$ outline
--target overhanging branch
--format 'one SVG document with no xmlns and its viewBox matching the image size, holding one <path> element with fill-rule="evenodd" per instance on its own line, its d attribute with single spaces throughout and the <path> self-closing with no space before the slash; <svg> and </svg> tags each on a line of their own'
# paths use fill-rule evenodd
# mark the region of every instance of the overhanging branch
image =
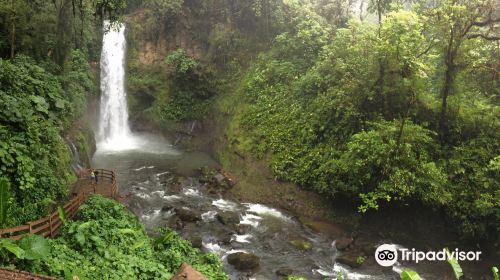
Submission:
<svg viewBox="0 0 500 280">
<path fill-rule="evenodd" d="M 485 40 L 494 41 L 498 41 L 500 40 L 500 36 L 489 36 L 484 34 L 478 33 L 476 34 L 469 34 L 467 37 L 467 39 L 480 38 L 478 37 L 485 39 Z"/>
</svg>

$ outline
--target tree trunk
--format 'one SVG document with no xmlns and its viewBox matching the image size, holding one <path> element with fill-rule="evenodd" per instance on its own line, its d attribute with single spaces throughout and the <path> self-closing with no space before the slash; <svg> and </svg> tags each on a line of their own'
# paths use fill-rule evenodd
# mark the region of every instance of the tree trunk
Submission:
<svg viewBox="0 0 500 280">
<path fill-rule="evenodd" d="M 382 10 L 382 5 L 381 1 L 383 0 L 378 0 L 377 3 L 377 7 L 378 21 L 379 25 L 381 24 Z"/>
<path fill-rule="evenodd" d="M 451 92 L 452 87 L 454 82 L 454 78 L 456 70 L 456 67 L 454 63 L 456 52 L 460 44 L 458 42 L 454 44 L 454 35 L 452 30 L 450 35 L 450 39 L 446 50 L 445 65 L 445 73 L 444 82 L 442 90 L 442 101 L 440 115 L 439 120 L 439 124 L 440 138 L 441 144 L 444 144 L 448 136 L 447 111 L 447 99 Z"/>
<path fill-rule="evenodd" d="M 361 0 L 360 3 L 359 11 L 359 15 L 360 21 L 364 21 L 363 10 L 364 4 L 364 0 Z"/>
<path fill-rule="evenodd" d="M 15 54 L 15 38 L 16 30 L 15 23 L 13 20 L 12 24 L 11 39 L 11 52 L 10 57 L 13 58 L 14 58 Z"/>
<path fill-rule="evenodd" d="M 385 70 L 384 59 L 381 57 L 378 58 L 379 70 L 378 68 L 379 72 L 378 78 L 376 84 L 377 96 L 379 100 L 381 103 L 377 103 L 382 106 L 383 113 L 385 114 L 386 100 L 385 96 L 383 96 L 383 88 L 385 76 Z M 377 6 L 378 24 L 379 22 L 377 33 L 378 33 L 378 37 L 380 40 L 381 36 L 381 21 L 382 13 L 381 0 L 377 0 Z"/>
<path fill-rule="evenodd" d="M 14 0 L 11 0 L 11 20 L 12 24 L 11 35 L 11 50 L 10 57 L 13 58 L 14 58 L 15 54 L 15 40 L 16 32 L 15 19 Z"/>
<path fill-rule="evenodd" d="M 447 99 L 450 93 L 452 84 L 453 82 L 453 76 L 454 66 L 447 63 L 445 73 L 445 79 L 442 91 L 442 101 L 439 122 L 439 127 L 441 138 L 441 143 L 444 143 L 447 138 L 448 134 L 447 119 L 446 115 L 447 109 Z"/>
<path fill-rule="evenodd" d="M 67 44 L 66 33 L 70 27 L 69 23 L 70 21 L 70 17 L 69 10 L 71 6 L 71 0 L 61 0 L 61 5 L 58 12 L 56 28 L 56 35 L 55 62 L 59 65 L 63 65 L 66 53 L 68 46 Z"/>
</svg>

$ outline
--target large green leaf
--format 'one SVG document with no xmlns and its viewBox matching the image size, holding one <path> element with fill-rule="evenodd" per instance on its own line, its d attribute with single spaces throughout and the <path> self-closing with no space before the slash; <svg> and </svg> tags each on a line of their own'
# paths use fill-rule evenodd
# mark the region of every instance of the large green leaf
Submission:
<svg viewBox="0 0 500 280">
<path fill-rule="evenodd" d="M 56 108 L 60 109 L 64 109 L 65 105 L 65 101 L 62 99 L 56 99 L 56 100 L 55 104 Z"/>
<path fill-rule="evenodd" d="M 59 217 L 64 225 L 65 223 L 66 225 L 66 217 L 64 209 L 62 206 L 58 206 L 57 210 L 58 210 Z"/>
<path fill-rule="evenodd" d="M 422 280 L 422 279 L 415 271 L 408 269 L 404 269 L 400 276 L 401 278 L 401 280 Z"/>
<path fill-rule="evenodd" d="M 492 267 L 492 271 L 494 280 L 499 280 L 499 271 L 497 267 Z"/>
<path fill-rule="evenodd" d="M 7 215 L 7 207 L 9 192 L 9 186 L 8 181 L 4 178 L 0 178 L 0 224 L 2 224 L 5 222 Z"/>
<path fill-rule="evenodd" d="M 5 249 L 10 252 L 14 254 L 17 258 L 22 259 L 24 259 L 25 255 L 25 251 L 16 244 L 11 240 L 6 238 L 1 238 L 0 241 L 0 249 Z"/>
<path fill-rule="evenodd" d="M 26 259 L 31 260 L 41 259 L 47 257 L 50 253 L 50 246 L 48 241 L 44 238 L 38 235 L 34 235 L 30 234 L 22 238 L 19 242 L 19 246 L 26 252 L 25 257 Z"/>
<path fill-rule="evenodd" d="M 77 241 L 80 245 L 84 245 L 86 241 L 85 235 L 83 233 L 79 232 L 75 234 L 75 237 Z"/>
<path fill-rule="evenodd" d="M 459 278 L 463 276 L 463 272 L 461 267 L 456 259 L 451 256 L 451 254 L 448 249 L 446 249 L 446 253 L 448 257 L 448 262 L 451 266 L 452 268 L 456 279 L 461 279 Z"/>
<path fill-rule="evenodd" d="M 48 114 L 49 113 L 48 108 L 49 110 L 49 106 L 45 99 L 46 98 L 44 98 L 40 96 L 36 96 L 32 95 L 31 98 L 32 102 L 35 103 L 37 112 L 38 111 L 41 112 Z"/>
</svg>

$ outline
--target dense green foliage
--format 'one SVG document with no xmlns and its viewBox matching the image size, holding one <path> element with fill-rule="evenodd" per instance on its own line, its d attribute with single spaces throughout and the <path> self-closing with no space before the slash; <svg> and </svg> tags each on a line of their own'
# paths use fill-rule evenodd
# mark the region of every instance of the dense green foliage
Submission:
<svg viewBox="0 0 500 280">
<path fill-rule="evenodd" d="M 65 83 L 70 91 L 65 91 L 66 86 L 62 80 L 70 79 L 74 75 L 85 75 L 87 69 L 75 69 L 62 76 L 55 76 L 45 70 L 28 57 L 19 56 L 11 61 L 0 59 L 0 82 L 1 86 L 0 95 L 0 137 L 1 141 L 0 154 L 1 167 L 0 172 L 0 177 L 7 179 L 10 184 L 10 197 L 8 205 L 8 217 L 3 225 L 17 225 L 38 218 L 46 213 L 50 205 L 55 201 L 64 197 L 67 191 L 67 186 L 74 178 L 69 167 L 70 155 L 66 145 L 60 135 L 63 129 L 68 126 L 75 117 L 80 115 L 85 98 L 86 89 L 76 90 L 82 87 L 86 87 L 85 82 L 89 83 L 89 79 L 80 79 Z M 68 68 L 81 67 L 78 60 L 82 53 L 74 52 L 68 64 Z"/>
<path fill-rule="evenodd" d="M 293 24 L 287 31 L 277 36 L 271 50 L 261 55 L 245 76 L 232 111 L 234 115 L 227 132 L 231 146 L 241 154 L 251 154 L 256 158 L 265 159 L 279 178 L 292 181 L 328 195 L 344 194 L 360 201 L 360 212 L 378 208 L 381 202 L 412 203 L 445 210 L 464 236 L 479 238 L 494 238 L 500 234 L 500 174 L 498 168 L 499 152 L 498 91 L 498 77 L 489 66 L 498 62 L 498 44 L 481 36 L 469 36 L 456 48 L 454 69 L 447 75 L 443 59 L 447 48 L 446 33 L 453 20 L 463 24 L 453 13 L 459 12 L 479 22 L 488 22 L 488 14 L 477 14 L 476 5 L 481 5 L 481 11 L 491 10 L 491 3 L 468 2 L 452 4 L 446 1 L 435 7 L 416 6 L 413 10 L 403 10 L 395 6 L 383 16 L 380 25 L 353 19 L 344 27 L 333 30 L 311 9 L 300 7 L 290 20 Z M 483 30 L 471 23 L 468 32 L 480 34 Z M 450 13 L 445 23 L 436 14 Z M 451 83 L 442 80 L 448 75 L 454 75 Z M 289 7 L 296 5 L 290 0 Z"/>
<path fill-rule="evenodd" d="M 87 97 L 97 91 L 95 73 L 90 66 L 90 61 L 98 58 L 101 35 L 100 29 L 101 19 L 95 21 L 94 15 L 115 19 L 117 12 L 124 7 L 125 1 L 120 0 L 106 1 L 83 1 L 69 0 L 47 1 L 0 1 L 0 180 L 7 182 L 7 186 L 2 188 L 2 209 L 6 209 L 7 216 L 0 221 L 2 227 L 18 225 L 45 215 L 60 201 L 65 199 L 69 184 L 75 179 L 70 166 L 70 153 L 63 138 L 78 138 L 77 144 L 81 144 L 82 133 L 77 130 L 83 125 L 74 123 L 86 112 Z M 82 152 L 89 148 L 78 145 Z"/>
<path fill-rule="evenodd" d="M 183 1 L 165 0 L 148 2 L 134 1 L 135 5 L 144 9 L 145 25 L 133 21 L 133 43 L 131 79 L 139 78 L 130 87 L 137 112 L 153 112 L 151 120 L 176 121 L 202 117 L 210 94 L 192 68 L 214 69 L 217 90 L 227 93 L 216 98 L 216 114 L 230 115 L 226 133 L 230 148 L 238 154 L 267 161 L 278 178 L 294 182 L 333 197 L 340 194 L 358 202 L 360 213 L 395 203 L 445 210 L 447 218 L 465 238 L 491 240 L 500 234 L 500 193 L 498 96 L 499 92 L 498 57 L 498 23 L 494 1 L 413 1 L 413 5 L 405 5 L 406 1 L 377 0 L 367 2 L 370 15 L 357 13 L 342 1 L 327 0 L 247 1 Z M 165 39 L 181 43 L 186 51 L 169 48 L 154 51 L 145 43 L 139 51 L 137 42 L 141 40 L 154 44 Z M 154 75 L 144 74 L 154 69 Z M 147 34 L 140 39 L 137 34 Z"/>
<path fill-rule="evenodd" d="M 113 20 L 118 19 L 120 13 L 126 6 L 126 0 L 64 0 L 44 1 L 18 0 L 14 1 L 8 0 L 0 0 L 0 56 L 13 58 L 16 54 L 21 53 L 31 56 L 37 60 L 51 60 L 60 65 L 64 63 L 69 52 L 73 49 L 80 49 L 94 60 L 99 56 L 99 49 L 98 44 L 101 39 L 99 28 L 104 17 Z"/>
<path fill-rule="evenodd" d="M 199 118 L 206 114 L 211 97 L 215 95 L 215 88 L 214 79 L 209 70 L 205 69 L 193 58 L 188 55 L 184 49 L 178 49 L 166 58 L 166 63 L 172 67 L 171 76 L 171 84 L 170 88 L 171 96 L 165 103 L 157 102 L 155 107 L 161 119 L 168 120 L 182 120 Z"/>
<path fill-rule="evenodd" d="M 129 100 L 133 111 L 148 114 L 151 118 L 167 124 L 175 122 L 200 118 L 207 112 L 212 98 L 215 94 L 217 86 L 212 72 L 193 57 L 187 54 L 184 49 L 178 49 L 165 58 L 165 64 L 169 67 L 165 74 L 161 72 L 163 68 L 159 68 L 152 66 L 146 69 L 136 65 L 129 67 L 134 73 L 128 82 L 128 88 L 133 93 Z"/>
<path fill-rule="evenodd" d="M 199 250 L 192 247 L 189 242 L 179 238 L 175 232 L 167 229 L 161 231 L 160 237 L 155 239 L 148 237 L 143 227 L 134 215 L 118 202 L 95 195 L 90 197 L 88 201 L 80 208 L 77 221 L 69 221 L 63 226 L 60 237 L 48 240 L 50 248 L 44 258 L 22 258 L 16 261 L 10 261 L 18 268 L 46 275 L 61 277 L 72 275 L 77 275 L 82 279 L 95 279 L 96 274 L 103 279 L 169 279 L 183 262 L 187 262 L 210 279 L 228 279 L 222 269 L 222 263 L 216 256 L 209 254 L 202 254 Z M 15 259 L 14 253 L 8 251 L 0 251 L 10 256 Z M 5 257 L 1 262 L 5 265 Z M 30 246 L 37 248 L 41 246 Z"/>
</svg>

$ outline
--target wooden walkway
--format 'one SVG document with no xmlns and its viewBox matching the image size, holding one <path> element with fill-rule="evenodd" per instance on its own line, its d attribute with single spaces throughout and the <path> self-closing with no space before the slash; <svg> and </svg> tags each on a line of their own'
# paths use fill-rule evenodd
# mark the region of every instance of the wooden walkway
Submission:
<svg viewBox="0 0 500 280">
<path fill-rule="evenodd" d="M 89 194 L 94 193 L 100 194 L 107 197 L 118 199 L 118 188 L 115 174 L 113 171 L 101 169 L 97 169 L 98 175 L 98 180 L 96 182 L 90 178 L 90 170 L 86 170 L 80 174 L 79 179 L 73 187 L 72 193 L 72 197 L 63 207 L 66 217 L 71 218 L 75 215 L 78 209 L 86 200 Z M 62 221 L 59 216 L 59 212 L 56 208 L 55 211 L 49 215 L 38 220 L 29 222 L 27 224 L 7 229 L 0 229 L 0 237 L 16 240 L 20 239 L 26 234 L 36 234 L 41 235 L 44 237 L 52 237 L 58 234 Z"/>
<path fill-rule="evenodd" d="M 67 219 L 74 217 L 78 209 L 86 200 L 89 194 L 94 193 L 115 199 L 119 199 L 118 190 L 115 173 L 113 171 L 101 169 L 97 169 L 97 183 L 90 175 L 90 170 L 85 170 L 79 174 L 79 178 L 72 188 L 72 198 L 63 207 Z M 28 234 L 37 234 L 46 237 L 52 237 L 58 234 L 63 221 L 60 218 L 57 208 L 54 212 L 47 216 L 38 220 L 29 222 L 25 225 L 18 226 L 13 228 L 4 229 L 0 229 L 0 237 L 9 238 L 13 240 L 17 240 Z M 7 269 L 0 269 L 0 280 L 42 280 L 57 279 L 51 277 L 38 275 L 22 271 Z"/>
<path fill-rule="evenodd" d="M 114 172 L 109 170 L 101 169 L 95 169 L 98 173 L 98 178 L 97 182 L 91 178 L 90 174 L 90 170 L 86 170 L 79 174 L 79 180 L 73 185 L 72 192 L 75 195 L 82 193 L 88 194 L 93 193 L 99 194 L 111 198 L 118 199 L 118 188 L 116 180 L 116 176 Z"/>
<path fill-rule="evenodd" d="M 39 275 L 27 272 L 17 270 L 5 269 L 0 269 L 0 280 L 56 280 L 57 278 L 47 276 Z"/>
</svg>

